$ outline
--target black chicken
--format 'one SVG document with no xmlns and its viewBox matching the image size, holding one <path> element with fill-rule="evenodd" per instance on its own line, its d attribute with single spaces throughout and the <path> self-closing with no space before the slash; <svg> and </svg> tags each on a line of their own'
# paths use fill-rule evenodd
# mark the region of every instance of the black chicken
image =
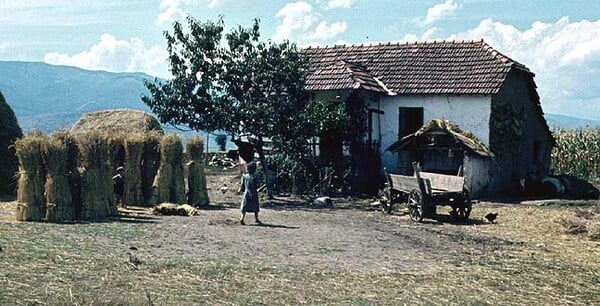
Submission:
<svg viewBox="0 0 600 306">
<path fill-rule="evenodd" d="M 498 213 L 488 213 L 485 217 L 490 223 L 494 223 L 494 222 L 496 219 L 498 215 Z"/>
</svg>

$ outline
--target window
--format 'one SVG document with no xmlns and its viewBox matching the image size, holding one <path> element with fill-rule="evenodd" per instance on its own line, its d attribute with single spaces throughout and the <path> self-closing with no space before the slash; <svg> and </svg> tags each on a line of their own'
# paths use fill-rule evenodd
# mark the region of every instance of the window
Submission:
<svg viewBox="0 0 600 306">
<path fill-rule="evenodd" d="M 398 133 L 399 139 L 416 131 L 423 125 L 423 108 L 419 108 L 399 107 Z"/>
</svg>

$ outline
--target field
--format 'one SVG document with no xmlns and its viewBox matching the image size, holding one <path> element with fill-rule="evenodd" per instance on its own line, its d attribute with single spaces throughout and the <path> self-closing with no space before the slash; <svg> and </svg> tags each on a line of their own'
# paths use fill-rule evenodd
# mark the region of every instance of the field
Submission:
<svg viewBox="0 0 600 306">
<path fill-rule="evenodd" d="M 10 198 L 0 203 L 0 305 L 293 305 L 302 304 L 335 305 L 400 305 L 404 304 L 481 305 L 585 305 L 600 304 L 600 201 L 532 201 L 518 204 L 476 203 L 470 223 L 451 223 L 442 207 L 438 221 L 411 222 L 402 206 L 391 215 L 383 215 L 372 208 L 367 200 L 335 199 L 334 207 L 318 207 L 307 205 L 305 200 L 286 198 L 262 202 L 262 226 L 255 225 L 250 215 L 245 226 L 237 224 L 239 195 L 234 192 L 235 175 L 208 175 L 213 207 L 192 217 L 150 215 L 146 209 L 132 207 L 121 211 L 121 217 L 107 222 L 60 224 L 15 222 L 15 203 Z M 499 212 L 498 222 L 492 225 L 482 217 L 489 212 Z M 228 188 L 224 194 L 219 191 L 226 184 Z"/>
</svg>

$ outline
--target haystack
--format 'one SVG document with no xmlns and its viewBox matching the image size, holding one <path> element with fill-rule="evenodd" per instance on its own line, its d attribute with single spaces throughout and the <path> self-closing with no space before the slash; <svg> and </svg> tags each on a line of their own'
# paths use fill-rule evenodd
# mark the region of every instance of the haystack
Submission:
<svg viewBox="0 0 600 306">
<path fill-rule="evenodd" d="M 172 134 L 163 137 L 160 144 L 161 160 L 160 167 L 153 183 L 153 194 L 151 202 L 154 204 L 166 202 L 176 203 L 180 204 L 185 203 L 185 189 L 183 167 L 183 151 L 181 137 Z"/>
<path fill-rule="evenodd" d="M 19 174 L 17 194 L 17 211 L 16 218 L 20 221 L 41 221 L 44 217 L 44 173 L 41 148 L 48 140 L 42 133 L 31 133 L 25 137 L 16 141 L 15 144 L 16 153 L 19 161 Z"/>
<path fill-rule="evenodd" d="M 106 110 L 88 113 L 84 114 L 75 124 L 70 131 L 77 134 L 95 132 L 105 135 L 119 134 L 142 133 L 149 131 L 155 131 L 162 134 L 163 131 L 157 119 L 145 112 L 137 110 L 123 109 L 118 109 L 114 110 Z"/>
<path fill-rule="evenodd" d="M 111 177 L 112 172 L 108 160 L 108 147 L 106 138 L 96 133 L 78 135 L 77 139 L 82 161 L 81 176 L 81 196 L 82 204 L 81 219 L 99 219 L 114 215 L 117 213 L 113 192 L 113 187 Z"/>
<path fill-rule="evenodd" d="M 159 133 L 153 132 L 147 132 L 144 137 L 144 148 L 142 156 L 141 176 L 142 192 L 143 201 L 142 202 L 143 206 L 152 206 L 151 200 L 152 198 L 152 186 L 160 164 L 160 145 L 161 137 Z"/>
<path fill-rule="evenodd" d="M 188 189 L 187 198 L 188 204 L 196 207 L 210 204 L 209 200 L 203 162 L 202 159 L 204 143 L 202 139 L 198 137 L 193 137 L 187 140 L 186 151 L 189 155 L 190 161 L 187 165 L 188 167 Z"/>
<path fill-rule="evenodd" d="M 69 149 L 64 137 L 59 136 L 55 136 L 42 144 L 43 157 L 47 172 L 46 176 L 45 191 L 46 204 L 45 215 L 46 220 L 52 222 L 61 222 L 74 220 L 75 216 L 69 184 L 67 177 L 68 173 L 68 159 Z"/>
<path fill-rule="evenodd" d="M 16 187 L 15 174 L 18 170 L 18 160 L 15 153 L 14 142 L 19 138 L 23 137 L 22 131 L 18 124 L 14 112 L 6 102 L 1 92 L 0 93 L 0 194 L 14 194 Z"/>
<path fill-rule="evenodd" d="M 125 179 L 125 185 L 124 204 L 129 205 L 140 205 L 143 201 L 141 173 L 142 156 L 144 148 L 144 134 L 132 134 L 125 138 L 125 171 L 124 175 Z"/>
</svg>

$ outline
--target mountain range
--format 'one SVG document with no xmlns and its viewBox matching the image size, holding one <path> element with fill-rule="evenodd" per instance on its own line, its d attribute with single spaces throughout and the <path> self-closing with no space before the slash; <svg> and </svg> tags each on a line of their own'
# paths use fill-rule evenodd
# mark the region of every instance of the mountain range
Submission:
<svg viewBox="0 0 600 306">
<path fill-rule="evenodd" d="M 13 109 L 24 132 L 36 129 L 48 132 L 60 129 L 69 129 L 80 118 L 83 113 L 99 110 L 121 108 L 144 110 L 149 112 L 149 108 L 141 101 L 141 96 L 148 93 L 143 81 L 153 81 L 155 77 L 142 73 L 117 73 L 101 71 L 91 71 L 69 66 L 57 66 L 36 62 L 0 61 L 0 89 L 9 104 Z M 545 114 L 549 126 L 559 128 L 600 127 L 600 121 L 589 120 L 556 114 Z"/>
</svg>

